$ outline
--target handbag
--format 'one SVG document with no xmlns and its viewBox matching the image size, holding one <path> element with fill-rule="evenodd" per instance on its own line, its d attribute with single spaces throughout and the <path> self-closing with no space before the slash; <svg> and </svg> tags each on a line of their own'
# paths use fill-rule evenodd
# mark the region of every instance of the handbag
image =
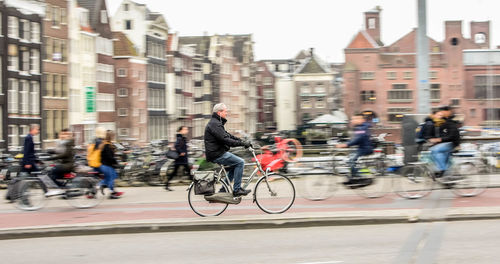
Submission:
<svg viewBox="0 0 500 264">
<path fill-rule="evenodd" d="M 215 193 L 215 175 L 214 171 L 198 171 L 196 172 L 195 172 L 193 177 L 194 189 L 195 195 L 211 195 Z"/>
<path fill-rule="evenodd" d="M 168 150 L 166 154 L 166 156 L 167 158 L 176 160 L 179 156 L 179 153 L 177 151 L 173 150 Z"/>
</svg>

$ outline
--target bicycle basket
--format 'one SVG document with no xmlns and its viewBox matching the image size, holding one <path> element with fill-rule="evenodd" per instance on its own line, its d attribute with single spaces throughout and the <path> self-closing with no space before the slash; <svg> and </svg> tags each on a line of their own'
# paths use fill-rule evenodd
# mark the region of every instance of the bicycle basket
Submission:
<svg viewBox="0 0 500 264">
<path fill-rule="evenodd" d="M 196 195 L 212 195 L 215 191 L 215 176 L 213 171 L 198 171 L 194 173 L 193 179 L 194 187 L 194 191 Z"/>
</svg>

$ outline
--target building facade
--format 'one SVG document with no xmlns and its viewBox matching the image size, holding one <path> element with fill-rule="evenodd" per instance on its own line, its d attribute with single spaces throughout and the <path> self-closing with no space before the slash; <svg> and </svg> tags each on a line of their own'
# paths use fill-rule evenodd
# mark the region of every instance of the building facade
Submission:
<svg viewBox="0 0 500 264">
<path fill-rule="evenodd" d="M 258 61 L 257 64 L 256 81 L 257 91 L 260 97 L 258 101 L 258 108 L 262 111 L 260 111 L 258 119 L 258 123 L 262 124 L 259 130 L 269 132 L 276 131 L 277 127 L 276 116 L 276 96 L 275 77 L 268 67 L 268 65 L 263 61 Z"/>
<path fill-rule="evenodd" d="M 147 60 L 139 56 L 132 43 L 123 32 L 113 32 L 114 40 L 114 56 L 116 72 L 115 80 L 116 88 L 115 102 L 117 115 L 116 119 L 117 133 L 117 139 L 121 141 L 140 146 L 147 144 L 147 110 L 148 112 L 146 95 L 147 85 L 146 80 Z"/>
<path fill-rule="evenodd" d="M 168 126 L 166 82 L 166 69 L 167 65 L 166 54 L 166 47 L 168 36 L 168 26 L 164 18 L 161 14 L 150 11 L 145 5 L 126 0 L 124 0 L 113 17 L 112 22 L 113 31 L 119 31 L 124 33 L 130 40 L 138 52 L 139 56 L 147 59 L 147 71 L 146 75 L 147 85 L 147 89 L 148 119 L 147 117 L 148 137 L 149 141 L 168 139 Z"/>
<path fill-rule="evenodd" d="M 41 124 L 41 113 L 42 105 L 41 98 L 43 65 L 42 64 L 42 33 L 44 24 L 43 19 L 45 12 L 45 4 L 41 1 L 7 1 L 0 1 L 0 52 L 1 56 L 0 67 L 0 84 L 1 92 L 0 99 L 2 120 L 0 129 L 1 133 L 0 150 L 16 152 L 21 150 L 24 142 L 24 138 L 28 133 L 30 124 Z M 40 136 L 36 136 L 35 143 L 40 146 Z"/>
<path fill-rule="evenodd" d="M 384 45 L 380 39 L 381 27 L 380 20 L 381 8 L 376 8 L 364 13 L 365 24 L 364 29 L 358 32 L 344 51 L 345 55 L 344 82 L 345 87 L 343 102 L 347 114 L 351 115 L 356 112 L 368 110 L 373 111 L 379 116 L 378 126 L 385 127 L 399 127 L 401 119 L 404 114 L 416 112 L 417 99 L 416 30 L 413 30 L 390 45 Z M 467 115 L 467 108 L 472 107 L 478 114 L 483 109 L 472 101 L 467 99 L 466 74 L 463 59 L 464 50 L 475 49 L 488 49 L 490 36 L 489 22 L 471 22 L 470 27 L 471 34 L 470 39 L 462 35 L 462 21 L 446 21 L 444 41 L 439 42 L 429 38 L 429 82 L 431 97 L 431 104 L 429 111 L 441 104 L 455 105 L 457 113 Z M 481 124 L 477 118 L 465 118 L 465 125 L 476 125 Z"/>
<path fill-rule="evenodd" d="M 43 105 L 42 120 L 44 129 L 41 131 L 44 147 L 54 147 L 57 136 L 61 129 L 68 128 L 68 106 L 69 84 L 68 48 L 69 44 L 68 13 L 68 1 L 64 0 L 47 0 L 45 8 L 46 12 L 43 22 L 43 44 L 44 42 L 43 65 Z"/>
</svg>

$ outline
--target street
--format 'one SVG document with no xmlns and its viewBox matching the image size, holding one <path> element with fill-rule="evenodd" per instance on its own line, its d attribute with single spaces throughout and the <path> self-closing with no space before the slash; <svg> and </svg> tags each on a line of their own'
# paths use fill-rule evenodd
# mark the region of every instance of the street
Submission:
<svg viewBox="0 0 500 264">
<path fill-rule="evenodd" d="M 10 263 L 176 263 L 335 263 L 496 263 L 500 255 L 497 249 L 498 239 L 500 235 L 500 220 L 489 221 L 443 222 L 409 224 L 373 225 L 249 230 L 186 232 L 84 236 L 7 240 L 1 242 L 2 258 Z"/>
</svg>

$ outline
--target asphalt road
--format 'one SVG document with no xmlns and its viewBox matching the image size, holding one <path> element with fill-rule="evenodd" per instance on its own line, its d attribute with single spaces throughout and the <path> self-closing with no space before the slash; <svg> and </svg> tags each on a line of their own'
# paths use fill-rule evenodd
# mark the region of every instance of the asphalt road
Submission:
<svg viewBox="0 0 500 264">
<path fill-rule="evenodd" d="M 490 221 L 443 222 L 408 224 L 345 226 L 302 228 L 191 232 L 182 232 L 64 237 L 9 240 L 0 241 L 0 257 L 8 263 L 162 263 L 285 263 L 307 264 L 362 263 L 497 263 L 500 256 L 498 245 L 500 241 L 500 220 Z"/>
</svg>

